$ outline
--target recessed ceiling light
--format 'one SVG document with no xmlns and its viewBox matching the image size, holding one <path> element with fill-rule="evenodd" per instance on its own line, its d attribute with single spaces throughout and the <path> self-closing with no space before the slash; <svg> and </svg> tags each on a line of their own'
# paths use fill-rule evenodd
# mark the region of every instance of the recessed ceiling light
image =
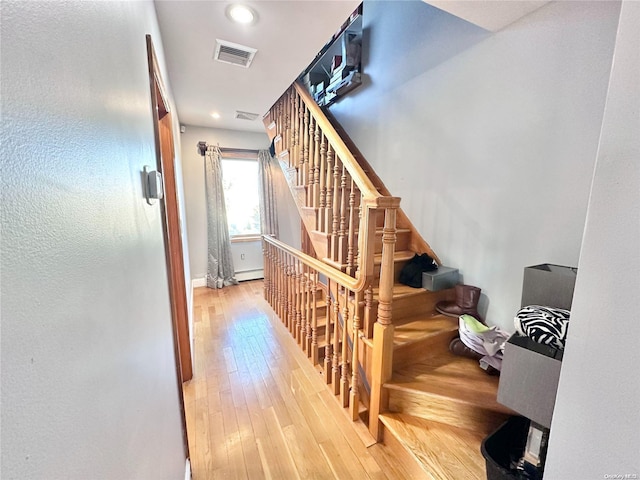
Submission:
<svg viewBox="0 0 640 480">
<path fill-rule="evenodd" d="M 213 119 L 218 119 L 220 118 L 220 114 L 216 112 L 212 112 L 214 113 L 211 113 L 211 117 L 215 118 Z"/>
<path fill-rule="evenodd" d="M 237 23 L 247 25 L 254 24 L 257 20 L 257 13 L 251 8 L 245 5 L 239 4 L 231 4 L 226 9 L 226 14 L 229 19 Z"/>
</svg>

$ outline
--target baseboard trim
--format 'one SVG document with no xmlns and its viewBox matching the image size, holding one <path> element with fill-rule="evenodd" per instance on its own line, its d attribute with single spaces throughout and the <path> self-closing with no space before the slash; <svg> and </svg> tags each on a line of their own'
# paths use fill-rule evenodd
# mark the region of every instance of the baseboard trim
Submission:
<svg viewBox="0 0 640 480">
<path fill-rule="evenodd" d="M 185 464 L 185 475 L 184 480 L 190 480 L 192 479 L 190 463 L 190 461 L 187 457 Z"/>
<path fill-rule="evenodd" d="M 244 281 L 264 278 L 264 269 L 254 269 L 250 270 L 240 271 L 235 272 L 235 276 L 238 281 Z M 206 276 L 205 277 L 192 279 L 191 284 L 192 290 L 196 288 L 203 287 L 207 287 Z"/>
</svg>

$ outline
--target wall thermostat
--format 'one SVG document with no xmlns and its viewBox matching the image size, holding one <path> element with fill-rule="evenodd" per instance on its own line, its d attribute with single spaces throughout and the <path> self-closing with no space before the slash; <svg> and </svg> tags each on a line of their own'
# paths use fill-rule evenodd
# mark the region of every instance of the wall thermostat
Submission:
<svg viewBox="0 0 640 480">
<path fill-rule="evenodd" d="M 143 175 L 143 180 L 146 200 L 148 204 L 153 205 L 157 199 L 163 199 L 163 185 L 162 174 L 148 166 L 144 166 Z"/>
</svg>

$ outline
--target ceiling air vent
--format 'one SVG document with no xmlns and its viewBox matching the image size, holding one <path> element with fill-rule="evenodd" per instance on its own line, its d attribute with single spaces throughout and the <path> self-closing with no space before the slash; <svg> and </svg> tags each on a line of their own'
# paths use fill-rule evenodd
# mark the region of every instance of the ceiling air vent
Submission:
<svg viewBox="0 0 640 480">
<path fill-rule="evenodd" d="M 241 111 L 236 111 L 235 114 L 235 118 L 237 119 L 253 121 L 257 119 L 259 115 L 260 114 Z"/>
<path fill-rule="evenodd" d="M 248 68 L 250 65 L 257 51 L 257 49 L 218 39 L 216 39 L 216 47 L 214 57 L 214 59 L 224 63 L 227 63 Z"/>
</svg>

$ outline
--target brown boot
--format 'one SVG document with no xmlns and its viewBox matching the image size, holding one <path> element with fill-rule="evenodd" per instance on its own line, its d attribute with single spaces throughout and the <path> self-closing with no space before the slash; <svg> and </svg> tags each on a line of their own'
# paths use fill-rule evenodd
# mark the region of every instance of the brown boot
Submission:
<svg viewBox="0 0 640 480">
<path fill-rule="evenodd" d="M 455 291 L 456 299 L 452 302 L 440 302 L 436 304 L 435 309 L 441 314 L 452 317 L 458 317 L 464 314 L 468 314 L 474 317 L 483 323 L 484 322 L 479 315 L 477 310 L 478 302 L 480 297 L 481 289 L 477 287 L 469 285 L 455 285 Z"/>
<path fill-rule="evenodd" d="M 450 352 L 456 355 L 465 357 L 470 358 L 475 360 L 479 360 L 484 356 L 479 353 L 468 347 L 462 342 L 460 338 L 454 338 L 450 343 L 449 348 Z"/>
</svg>

